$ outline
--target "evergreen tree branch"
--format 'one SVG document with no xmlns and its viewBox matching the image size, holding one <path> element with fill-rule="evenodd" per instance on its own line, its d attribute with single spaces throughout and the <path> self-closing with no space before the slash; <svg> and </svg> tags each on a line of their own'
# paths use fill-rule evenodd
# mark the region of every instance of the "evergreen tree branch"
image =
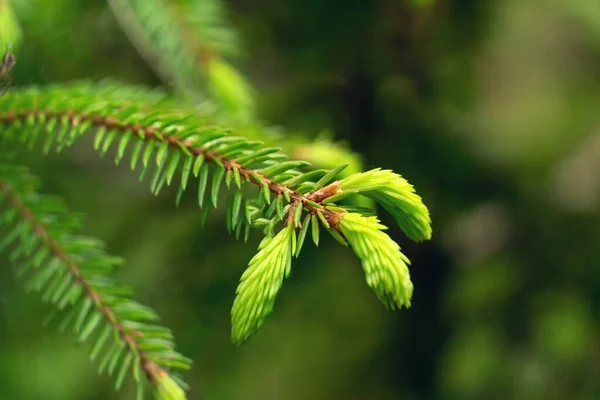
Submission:
<svg viewBox="0 0 600 400">
<path fill-rule="evenodd" d="M 115 284 L 107 275 L 121 260 L 105 255 L 99 242 L 91 238 L 75 235 L 74 230 L 81 224 L 76 217 L 68 213 L 62 203 L 56 199 L 35 193 L 36 181 L 22 169 L 9 164 L 0 164 L 0 201 L 4 206 L 0 213 L 3 226 L 13 226 L 0 245 L 2 250 L 15 243 L 10 259 L 19 265 L 17 275 L 29 274 L 28 288 L 42 292 L 44 300 L 53 303 L 57 312 L 71 308 L 62 323 L 63 328 L 71 324 L 81 343 L 99 332 L 92 353 L 92 360 L 103 347 L 105 355 L 100 365 L 100 371 L 107 369 L 110 375 L 116 374 L 116 388 L 120 387 L 129 369 L 139 385 L 139 395 L 143 394 L 144 387 L 143 376 L 156 390 L 161 399 L 185 399 L 184 391 L 165 368 L 189 368 L 189 360 L 174 351 L 171 334 L 167 329 L 151 323 L 159 319 L 153 311 L 124 297 L 131 291 L 127 287 Z M 112 344 L 107 343 L 112 333 L 114 340 Z"/>
<path fill-rule="evenodd" d="M 177 172 L 180 176 L 177 198 L 179 202 L 192 174 L 198 180 L 198 203 L 206 212 L 205 197 L 216 207 L 223 180 L 228 187 L 234 182 L 236 188 L 227 208 L 227 227 L 238 235 L 244 226 L 246 240 L 251 226 L 263 227 L 268 241 L 286 231 L 285 238 L 260 247 L 257 256 L 251 262 L 252 282 L 268 282 L 271 289 L 268 295 L 260 295 L 260 285 L 249 284 L 243 279 L 237 292 L 239 299 L 232 312 L 233 340 L 239 344 L 253 334 L 273 307 L 273 299 L 280 287 L 281 265 L 289 265 L 292 255 L 299 255 L 310 224 L 314 243 L 319 243 L 319 229 L 323 227 L 344 246 L 350 244 L 363 262 L 369 283 L 384 303 L 409 306 L 412 288 L 405 258 L 391 239 L 381 231 L 385 228 L 364 216 L 365 212 L 352 206 L 337 203 L 355 195 L 364 196 L 379 203 L 394 216 L 404 232 L 415 241 L 431 238 L 431 222 L 427 208 L 409 183 L 399 175 L 387 170 L 375 169 L 336 180 L 346 166 L 342 165 L 332 170 L 304 170 L 310 163 L 290 160 L 276 148 L 263 147 L 262 143 L 231 135 L 228 131 L 211 124 L 211 115 L 200 118 L 196 112 L 172 107 L 171 103 L 156 93 L 145 94 L 140 88 L 123 88 L 116 90 L 109 85 L 99 87 L 77 84 L 71 87 L 51 87 L 16 91 L 0 101 L 0 130 L 6 138 L 34 144 L 40 140 L 41 132 L 46 131 L 44 150 L 48 151 L 54 147 L 60 151 L 88 132 L 95 132 L 95 148 L 103 155 L 112 147 L 116 147 L 115 163 L 121 163 L 130 144 L 132 170 L 142 161 L 141 178 L 153 163 L 156 167 L 152 176 L 151 191 L 156 194 L 166 185 L 171 185 Z M 241 189 L 244 182 L 259 188 L 257 198 L 249 198 Z M 275 229 L 281 222 L 285 227 L 276 235 Z M 210 185 L 208 164 L 212 164 L 212 177 Z M 146 97 L 159 102 L 141 102 Z M 132 100 L 124 100 L 130 90 Z M 238 310 L 255 310 L 248 314 Z"/>
<path fill-rule="evenodd" d="M 303 193 L 311 189 L 322 186 L 334 178 L 345 166 L 329 172 L 323 170 L 313 171 L 312 175 L 302 174 L 294 168 L 310 165 L 301 161 L 284 161 L 287 157 L 274 148 L 255 150 L 257 143 L 248 141 L 243 138 L 227 136 L 225 130 L 216 126 L 202 125 L 193 122 L 195 115 L 186 114 L 174 109 L 158 107 L 161 115 L 150 105 L 115 101 L 111 104 L 101 98 L 106 89 L 102 86 L 100 95 L 87 95 L 81 98 L 81 86 L 75 83 L 73 93 L 68 89 L 49 88 L 45 91 L 36 89 L 18 91 L 0 103 L 9 103 L 0 114 L 0 124 L 11 128 L 22 142 L 29 137 L 34 144 L 40 129 L 23 132 L 18 128 L 25 126 L 41 128 L 50 127 L 49 135 L 54 127 L 61 126 L 61 130 L 56 138 L 56 145 L 59 150 L 70 144 L 93 127 L 99 129 L 97 146 L 104 154 L 114 142 L 127 143 L 129 139 L 140 140 L 157 150 L 156 159 L 159 169 L 164 168 L 167 163 L 172 165 L 173 154 L 178 154 L 174 167 L 168 168 L 168 175 L 162 175 L 170 182 L 182 156 L 191 157 L 212 163 L 229 175 L 236 176 L 261 188 L 267 203 L 271 201 L 265 190 L 276 196 L 281 196 L 291 203 L 300 203 L 311 213 L 320 214 L 329 221 L 334 213 L 318 204 L 328 196 Z M 313 176 L 322 176 L 321 180 L 312 184 L 306 180 Z M 274 179 L 289 176 L 282 184 Z M 295 190 L 290 186 L 295 183 L 304 185 Z M 123 156 L 124 148 L 120 148 L 119 157 Z M 121 109 L 127 117 L 119 117 Z M 252 169 L 248 165 L 258 165 Z M 95 89 L 90 87 L 90 94 Z M 234 158 L 228 157 L 233 152 Z"/>
<path fill-rule="evenodd" d="M 314 213 L 324 213 L 326 218 L 330 219 L 332 212 L 319 206 L 318 202 L 322 201 L 328 196 L 320 191 L 317 196 L 301 194 L 287 186 L 277 183 L 265 174 L 253 169 L 244 167 L 236 159 L 229 159 L 224 155 L 195 144 L 193 140 L 187 140 L 177 135 L 167 133 L 163 130 L 147 125 L 136 123 L 128 123 L 115 117 L 72 110 L 59 111 L 47 109 L 35 109 L 37 110 L 0 112 L 0 123 L 7 125 L 22 124 L 30 122 L 55 121 L 74 127 L 81 125 L 89 127 L 101 128 L 111 132 L 118 132 L 122 135 L 135 135 L 146 142 L 166 144 L 174 151 L 193 155 L 217 166 L 222 166 L 228 174 L 236 170 L 241 178 L 260 187 L 267 187 L 270 192 L 276 196 L 283 195 L 290 198 L 290 203 L 300 203 L 310 211 Z M 295 165 L 308 165 L 308 163 L 295 162 Z M 313 196 L 317 201 L 313 201 Z"/>
</svg>

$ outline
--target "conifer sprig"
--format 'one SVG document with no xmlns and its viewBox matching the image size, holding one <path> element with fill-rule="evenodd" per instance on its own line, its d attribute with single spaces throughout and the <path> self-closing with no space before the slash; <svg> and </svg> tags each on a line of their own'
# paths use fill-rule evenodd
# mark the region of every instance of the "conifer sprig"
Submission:
<svg viewBox="0 0 600 400">
<path fill-rule="evenodd" d="M 0 215 L 1 225 L 8 229 L 0 244 L 0 250 L 10 249 L 10 259 L 17 265 L 16 274 L 26 278 L 26 288 L 42 293 L 42 299 L 55 307 L 52 317 L 62 313 L 61 330 L 72 329 L 80 343 L 93 338 L 94 344 L 90 358 L 95 359 L 103 352 L 99 368 L 100 372 L 106 371 L 115 377 L 115 387 L 119 388 L 130 370 L 138 384 L 138 398 L 142 398 L 146 382 L 150 383 L 162 399 L 178 400 L 186 398 L 180 381 L 172 376 L 169 369 L 188 369 L 191 361 L 175 351 L 171 331 L 156 324 L 158 317 L 154 311 L 129 299 L 132 290 L 127 286 L 115 283 L 108 275 L 122 263 L 122 259 L 108 255 L 104 252 L 102 243 L 95 239 L 75 234 L 82 222 L 74 215 L 69 213 L 58 198 L 36 194 L 37 181 L 23 169 L 3 162 L 0 166 Z"/>
<path fill-rule="evenodd" d="M 419 196 L 415 192 L 414 187 L 404 178 L 390 170 L 383 170 L 379 167 L 366 172 L 354 174 L 328 186 L 329 195 L 323 200 L 324 204 L 333 203 L 355 194 L 359 194 L 372 199 L 383 206 L 396 220 L 398 224 L 408 237 L 416 241 L 427 240 L 431 238 L 431 220 L 427 209 Z"/>
<path fill-rule="evenodd" d="M 169 101 L 154 93 L 145 94 L 140 88 L 131 88 L 131 100 L 124 100 L 128 89 L 116 90 L 109 85 L 94 86 L 77 84 L 71 87 L 53 87 L 22 90 L 0 99 L 0 129 L 7 139 L 22 141 L 31 145 L 42 140 L 45 152 L 53 148 L 61 150 L 88 132 L 95 135 L 94 146 L 102 156 L 115 147 L 115 163 L 120 163 L 128 154 L 132 170 L 141 163 L 141 179 L 152 166 L 151 191 L 156 194 L 165 186 L 173 184 L 178 187 L 176 202 L 180 201 L 192 175 L 198 184 L 198 204 L 207 212 L 206 198 L 217 208 L 222 183 L 234 188 L 227 207 L 227 228 L 239 236 L 243 228 L 247 239 L 252 226 L 263 228 L 268 240 L 285 236 L 287 240 L 274 240 L 260 248 L 257 256 L 251 261 L 252 279 L 245 275 L 238 289 L 238 295 L 232 314 L 233 340 L 239 344 L 252 335 L 262 324 L 266 316 L 273 308 L 273 301 L 283 279 L 280 266 L 289 264 L 293 255 L 298 255 L 302 248 L 310 225 L 313 241 L 318 244 L 320 227 L 324 229 L 343 245 L 351 245 L 363 263 L 368 282 L 387 306 L 409 306 L 412 288 L 406 266 L 408 261 L 383 231 L 384 227 L 363 216 L 363 212 L 354 207 L 337 203 L 353 195 L 365 196 L 379 203 L 394 216 L 405 233 L 414 240 L 428 239 L 431 235 L 431 225 L 428 211 L 421 199 L 405 179 L 389 170 L 376 169 L 337 180 L 345 165 L 329 170 L 306 170 L 310 163 L 289 159 L 276 148 L 263 146 L 261 142 L 231 135 L 229 131 L 211 124 L 211 116 L 199 117 L 197 112 L 174 107 Z M 243 182 L 259 188 L 255 197 L 243 189 Z M 247 282 L 263 282 L 275 289 L 265 294 L 258 285 Z M 284 224 L 283 231 L 277 232 L 279 224 Z M 145 97 L 158 101 L 143 102 Z M 261 310 L 246 313 L 239 310 Z"/>
<path fill-rule="evenodd" d="M 274 195 L 279 217 L 283 220 L 280 209 L 284 201 L 291 204 L 299 203 L 309 211 L 326 219 L 331 218 L 332 212 L 320 206 L 321 196 L 315 202 L 309 192 L 322 187 L 334 179 L 344 166 L 331 171 L 318 170 L 303 174 L 297 170 L 310 164 L 306 162 L 290 160 L 276 148 L 260 148 L 261 143 L 229 135 L 227 130 L 210 124 L 206 119 L 199 119 L 195 114 L 164 106 L 121 100 L 121 92 L 109 89 L 110 85 L 102 84 L 99 89 L 100 94 L 94 94 L 95 86 L 88 87 L 89 95 L 82 95 L 82 85 L 78 83 L 71 88 L 59 87 L 23 89 L 0 101 L 0 118 L 0 122 L 7 130 L 7 137 L 34 144 L 39 140 L 43 141 L 46 153 L 54 146 L 57 150 L 61 150 L 89 131 L 95 129 L 95 147 L 103 154 L 118 143 L 116 162 L 121 162 L 128 146 L 133 145 L 131 167 L 135 167 L 141 155 L 143 165 L 142 177 L 149 166 L 151 156 L 156 160 L 156 168 L 152 182 L 153 193 L 158 193 L 165 183 L 170 185 L 176 172 L 180 170 L 182 178 L 179 188 L 185 190 L 190 174 L 200 179 L 199 202 L 203 205 L 208 176 L 207 162 L 216 166 L 211 187 L 211 202 L 216 206 L 220 185 L 225 176 L 229 182 L 234 181 L 239 190 L 243 181 L 252 183 L 260 187 L 259 200 L 263 207 L 270 204 Z M 44 138 L 40 138 L 40 133 L 45 130 L 48 135 Z M 136 98 L 142 97 L 135 87 Z"/>
</svg>

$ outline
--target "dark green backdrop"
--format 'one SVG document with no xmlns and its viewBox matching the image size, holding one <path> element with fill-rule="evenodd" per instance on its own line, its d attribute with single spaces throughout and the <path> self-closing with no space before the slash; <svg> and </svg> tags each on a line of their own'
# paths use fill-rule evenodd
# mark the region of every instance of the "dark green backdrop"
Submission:
<svg viewBox="0 0 600 400">
<path fill-rule="evenodd" d="M 272 123 L 313 137 L 325 127 L 365 156 L 366 166 L 392 168 L 414 184 L 433 214 L 434 240 L 415 245 L 394 228 L 391 233 L 411 260 L 415 291 L 412 309 L 388 313 L 366 286 L 357 257 L 328 238 L 319 249 L 307 245 L 277 300 L 276 310 L 260 333 L 240 349 L 229 342 L 229 311 L 237 282 L 259 241 L 254 235 L 247 246 L 227 234 L 222 209 L 211 215 L 206 229 L 199 228 L 200 212 L 190 197 L 176 210 L 173 192 L 165 191 L 156 199 L 125 167 L 115 168 L 109 158 L 100 160 L 87 143 L 81 143 L 63 155 L 46 157 L 24 153 L 23 158 L 44 179 L 44 191 L 63 195 L 73 210 L 88 214 L 87 232 L 107 240 L 109 250 L 128 259 L 120 278 L 136 286 L 139 300 L 155 308 L 175 334 L 180 350 L 195 361 L 187 380 L 192 386 L 191 399 L 365 400 L 370 399 L 600 399 L 600 228 L 600 3 L 596 0 L 446 0 L 432 1 L 236 0 L 228 2 L 229 17 L 241 32 L 245 55 L 239 65 L 258 89 L 261 116 Z M 126 82 L 161 84 L 129 44 L 103 0 L 59 0 L 28 3 L 20 0 L 24 38 L 14 73 L 15 85 L 112 76 Z M 116 395 L 109 377 L 97 376 L 86 347 L 77 347 L 73 338 L 41 325 L 47 310 L 35 295 L 26 295 L 5 262 L 0 270 L 0 400 L 131 399 L 131 385 Z M 382 213 L 383 222 L 393 227 L 392 218 Z"/>
</svg>

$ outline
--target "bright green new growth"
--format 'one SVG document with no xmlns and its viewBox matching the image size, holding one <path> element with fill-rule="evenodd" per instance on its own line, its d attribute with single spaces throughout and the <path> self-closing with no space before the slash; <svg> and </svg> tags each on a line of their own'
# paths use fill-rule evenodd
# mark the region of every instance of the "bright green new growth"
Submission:
<svg viewBox="0 0 600 400">
<path fill-rule="evenodd" d="M 168 375 L 164 375 L 159 378 L 156 384 L 156 395 L 158 399 L 163 400 L 186 400 L 186 395 L 180 384 L 177 383 L 177 381 Z"/>
<path fill-rule="evenodd" d="M 418 241 L 431 239 L 431 221 L 429 213 L 420 196 L 416 194 L 412 185 L 399 175 L 390 170 L 383 170 L 377 168 L 367 172 L 356 174 L 345 178 L 339 182 L 339 189 L 335 195 L 325 200 L 325 204 L 336 201 L 357 193 L 372 199 L 383 206 L 389 213 L 393 215 L 400 227 L 411 240 Z"/>
<path fill-rule="evenodd" d="M 356 213 L 349 213 L 344 215 L 339 224 L 342 232 L 352 247 L 356 254 L 362 261 L 367 283 L 375 292 L 378 298 L 388 307 L 392 309 L 404 307 L 410 307 L 413 288 L 408 268 L 410 261 L 400 250 L 400 246 L 382 231 L 388 228 L 380 223 L 375 216 L 365 217 Z"/>
<path fill-rule="evenodd" d="M 20 27 L 14 15 L 14 12 L 11 3 L 8 1 L 0 1 L 0 59 L 7 46 L 17 45 L 20 41 L 22 34 Z"/>
<path fill-rule="evenodd" d="M 263 325 L 266 316 L 273 310 L 275 298 L 281 287 L 284 279 L 288 277 L 291 271 L 291 262 L 296 242 L 295 232 L 292 225 L 288 225 L 274 237 L 264 237 L 259 246 L 259 251 L 250 261 L 248 267 L 243 274 L 236 292 L 236 297 L 232 309 L 232 338 L 235 343 L 243 343 Z"/>
</svg>

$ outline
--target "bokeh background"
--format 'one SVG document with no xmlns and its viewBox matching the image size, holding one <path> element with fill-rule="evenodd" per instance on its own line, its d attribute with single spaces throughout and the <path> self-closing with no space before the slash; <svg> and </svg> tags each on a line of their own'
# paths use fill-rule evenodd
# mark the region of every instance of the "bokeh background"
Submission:
<svg viewBox="0 0 600 400">
<path fill-rule="evenodd" d="M 240 348 L 230 344 L 229 312 L 239 278 L 260 239 L 255 233 L 246 245 L 227 234 L 222 207 L 212 214 L 203 230 L 194 198 L 186 198 L 177 210 L 172 189 L 154 198 L 125 166 L 115 168 L 110 158 L 100 159 L 84 141 L 61 155 L 22 154 L 23 161 L 42 177 L 44 192 L 62 195 L 74 211 L 88 214 L 86 232 L 107 241 L 109 251 L 128 260 L 119 278 L 135 286 L 138 300 L 156 309 L 165 325 L 174 331 L 179 350 L 195 361 L 185 380 L 192 386 L 189 399 L 380 400 L 403 399 L 600 399 L 600 228 L 600 3 L 596 0 L 439 0 L 435 1 L 227 0 L 227 17 L 240 34 L 244 54 L 235 63 L 255 87 L 260 118 L 310 139 L 325 129 L 364 157 L 364 166 L 392 168 L 414 184 L 432 213 L 434 236 L 430 242 L 413 244 L 395 227 L 390 232 L 410 258 L 415 291 L 412 309 L 389 313 L 365 284 L 360 264 L 351 251 L 328 237 L 317 249 L 307 244 L 277 299 L 276 311 L 258 335 Z M 16 86 L 106 77 L 155 86 L 163 84 L 135 50 L 103 0 L 61 0 L 29 2 L 15 1 L 24 33 L 14 78 Z M 41 324 L 48 311 L 35 294 L 26 294 L 8 266 L 0 269 L 0 400 L 88 400 L 133 398 L 132 383 L 116 394 L 110 378 L 96 375 L 96 366 L 88 361 L 89 348 Z M 391 217 L 381 212 L 384 223 L 394 227 Z"/>
</svg>

